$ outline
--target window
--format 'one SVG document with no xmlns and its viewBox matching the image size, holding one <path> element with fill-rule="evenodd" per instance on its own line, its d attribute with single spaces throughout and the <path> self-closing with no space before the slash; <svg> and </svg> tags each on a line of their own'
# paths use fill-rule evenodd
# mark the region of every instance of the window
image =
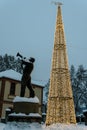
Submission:
<svg viewBox="0 0 87 130">
<path fill-rule="evenodd" d="M 15 95 L 15 83 L 12 82 L 10 88 L 10 95 Z"/>
</svg>

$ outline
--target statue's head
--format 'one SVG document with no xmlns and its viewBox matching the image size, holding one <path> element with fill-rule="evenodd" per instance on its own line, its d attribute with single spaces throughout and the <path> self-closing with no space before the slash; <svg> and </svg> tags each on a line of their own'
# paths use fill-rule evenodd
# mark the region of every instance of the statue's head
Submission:
<svg viewBox="0 0 87 130">
<path fill-rule="evenodd" d="M 31 57 L 30 57 L 29 61 L 33 63 L 35 62 L 35 58 Z"/>
</svg>

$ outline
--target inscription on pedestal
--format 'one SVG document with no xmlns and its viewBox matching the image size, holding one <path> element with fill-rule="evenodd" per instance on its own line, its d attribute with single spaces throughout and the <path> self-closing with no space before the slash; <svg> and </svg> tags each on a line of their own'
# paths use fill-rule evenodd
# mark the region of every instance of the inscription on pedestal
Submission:
<svg viewBox="0 0 87 130">
<path fill-rule="evenodd" d="M 23 113 L 27 114 L 32 113 L 39 113 L 39 104 L 38 103 L 24 102 L 14 102 L 14 112 L 17 113 Z"/>
</svg>

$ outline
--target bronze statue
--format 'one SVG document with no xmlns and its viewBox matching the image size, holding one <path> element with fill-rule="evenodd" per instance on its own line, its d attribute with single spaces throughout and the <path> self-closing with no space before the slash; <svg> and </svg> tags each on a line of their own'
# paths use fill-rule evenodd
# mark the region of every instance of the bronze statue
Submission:
<svg viewBox="0 0 87 130">
<path fill-rule="evenodd" d="M 21 89 L 20 96 L 23 97 L 24 97 L 26 85 L 27 87 L 30 91 L 30 97 L 34 97 L 35 95 L 35 93 L 32 87 L 31 80 L 31 72 L 33 71 L 34 65 L 33 63 L 35 62 L 35 59 L 31 57 L 30 58 L 30 59 L 23 58 L 23 56 L 19 53 L 17 53 L 17 57 L 18 55 L 21 59 L 21 65 L 23 69 L 23 73 L 21 81 Z"/>
</svg>

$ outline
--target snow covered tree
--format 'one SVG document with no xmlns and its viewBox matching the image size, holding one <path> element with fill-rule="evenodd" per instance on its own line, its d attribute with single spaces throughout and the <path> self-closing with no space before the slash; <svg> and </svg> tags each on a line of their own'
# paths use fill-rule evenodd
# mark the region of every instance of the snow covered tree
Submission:
<svg viewBox="0 0 87 130">
<path fill-rule="evenodd" d="M 49 87 L 50 83 L 50 78 L 45 86 L 45 90 L 46 102 L 48 99 Z"/>
<path fill-rule="evenodd" d="M 0 56 L 0 72 L 3 71 L 10 69 L 12 69 L 20 73 L 22 73 L 21 62 L 21 60 L 19 58 L 17 59 L 13 56 L 6 54 L 4 56 Z"/>
<path fill-rule="evenodd" d="M 4 63 L 5 69 L 10 69 L 10 67 L 9 58 L 7 54 L 5 54 L 4 59 Z"/>
<path fill-rule="evenodd" d="M 78 68 L 78 69 L 76 72 L 74 66 L 71 66 L 71 80 L 72 84 L 73 94 L 75 106 L 76 113 L 81 111 L 80 110 L 80 109 L 83 104 L 87 105 L 87 100 L 86 102 L 87 96 L 87 69 L 86 71 L 82 65 L 81 64 Z"/>
<path fill-rule="evenodd" d="M 0 56 L 0 72 L 4 70 L 3 68 L 4 62 L 3 63 L 3 58 L 4 57 Z"/>
<path fill-rule="evenodd" d="M 43 90 L 43 99 L 44 103 L 47 103 L 48 97 L 49 85 L 50 81 L 49 79 L 45 86 Z"/>
<path fill-rule="evenodd" d="M 21 65 L 21 60 L 19 58 L 15 61 L 16 63 L 16 68 L 15 66 L 16 71 L 22 74 L 23 71 Z"/>
</svg>

